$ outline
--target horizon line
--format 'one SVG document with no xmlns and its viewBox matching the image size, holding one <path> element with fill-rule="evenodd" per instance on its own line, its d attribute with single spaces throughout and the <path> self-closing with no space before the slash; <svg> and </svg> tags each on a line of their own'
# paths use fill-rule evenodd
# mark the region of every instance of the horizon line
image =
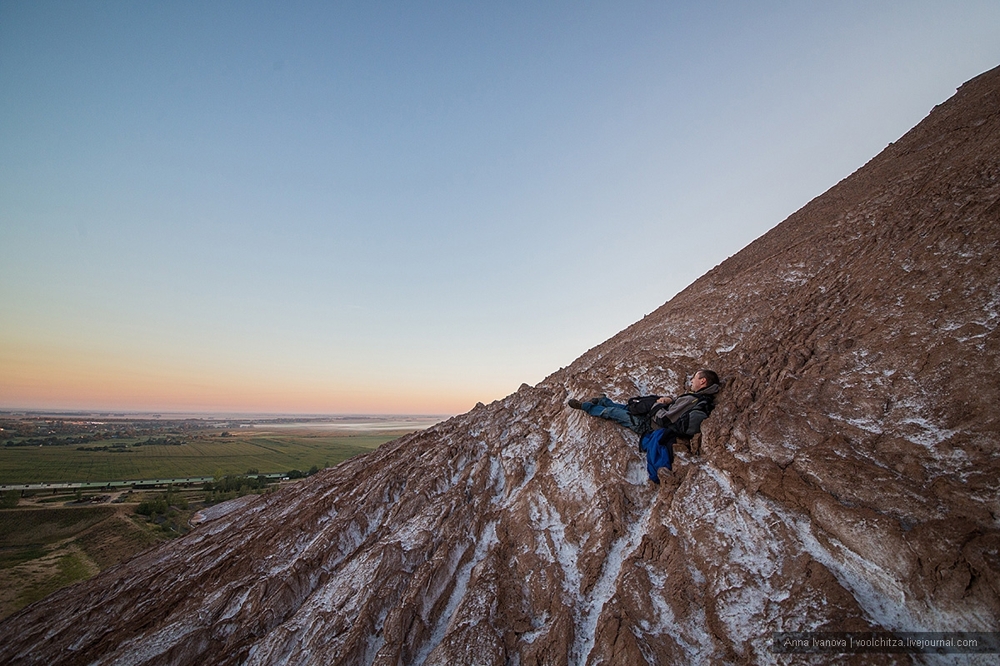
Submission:
<svg viewBox="0 0 1000 666">
<path fill-rule="evenodd" d="M 450 418 L 458 414 L 437 413 L 374 413 L 352 412 L 345 413 L 293 412 L 212 411 L 180 410 L 175 411 L 159 410 L 82 409 L 11 408 L 0 407 L 0 416 L 26 415 L 39 416 L 142 416 L 163 417 L 168 416 L 185 417 L 236 418 L 255 419 L 276 418 L 319 419 L 378 419 L 382 420 L 406 418 L 415 419 Z"/>
</svg>

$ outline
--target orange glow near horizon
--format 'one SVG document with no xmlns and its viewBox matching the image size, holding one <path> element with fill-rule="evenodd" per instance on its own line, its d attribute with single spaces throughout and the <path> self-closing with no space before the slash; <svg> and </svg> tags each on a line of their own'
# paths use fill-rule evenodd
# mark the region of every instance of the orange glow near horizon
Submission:
<svg viewBox="0 0 1000 666">
<path fill-rule="evenodd" d="M 414 414 L 445 415 L 462 413 L 472 408 L 477 400 L 457 389 L 450 391 L 440 386 L 395 386 L 394 390 L 370 385 L 340 385 L 335 381 L 287 377 L 271 378 L 260 374 L 227 372 L 208 367 L 188 368 L 157 366 L 148 362 L 138 363 L 121 358 L 98 357 L 64 350 L 60 353 L 22 348 L 15 353 L 0 351 L 0 409 L 28 409 L 121 411 L 322 414 Z"/>
</svg>

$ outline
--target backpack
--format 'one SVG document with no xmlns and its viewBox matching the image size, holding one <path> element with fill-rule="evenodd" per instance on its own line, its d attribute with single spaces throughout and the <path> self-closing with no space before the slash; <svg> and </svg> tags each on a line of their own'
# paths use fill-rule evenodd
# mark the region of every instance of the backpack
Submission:
<svg viewBox="0 0 1000 666">
<path fill-rule="evenodd" d="M 653 395 L 629 398 L 626 407 L 629 414 L 633 416 L 644 416 L 650 413 L 660 396 Z"/>
</svg>

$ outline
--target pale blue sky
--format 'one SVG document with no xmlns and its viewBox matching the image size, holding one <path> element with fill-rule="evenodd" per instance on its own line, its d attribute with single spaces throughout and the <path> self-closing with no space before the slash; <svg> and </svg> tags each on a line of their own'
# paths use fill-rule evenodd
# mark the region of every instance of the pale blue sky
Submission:
<svg viewBox="0 0 1000 666">
<path fill-rule="evenodd" d="M 484 3 L 0 2 L 0 367 L 0 407 L 74 407 L 329 412 L 460 412 L 539 380 L 633 322 L 859 167 L 920 120 L 962 82 L 1000 63 L 1000 2 L 747 2 Z"/>
</svg>

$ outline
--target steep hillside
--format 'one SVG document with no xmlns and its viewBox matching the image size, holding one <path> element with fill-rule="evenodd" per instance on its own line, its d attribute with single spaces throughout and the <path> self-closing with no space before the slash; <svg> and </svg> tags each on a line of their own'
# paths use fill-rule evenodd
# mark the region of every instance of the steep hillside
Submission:
<svg viewBox="0 0 1000 666">
<path fill-rule="evenodd" d="M 975 79 L 879 156 L 653 313 L 540 383 L 418 434 L 402 438 L 281 492 L 249 502 L 170 543 L 29 607 L 0 625 L 0 662 L 47 664 L 594 664 L 783 662 L 767 650 L 771 632 L 807 630 L 989 630 L 1000 626 L 999 368 L 1000 274 L 1000 67 Z M 566 407 L 566 399 L 606 391 L 612 398 L 679 388 L 686 374 L 704 365 L 729 379 L 715 412 L 662 487 L 648 484 L 633 434 Z M 880 655 L 885 662 L 906 663 L 907 655 Z"/>
</svg>

